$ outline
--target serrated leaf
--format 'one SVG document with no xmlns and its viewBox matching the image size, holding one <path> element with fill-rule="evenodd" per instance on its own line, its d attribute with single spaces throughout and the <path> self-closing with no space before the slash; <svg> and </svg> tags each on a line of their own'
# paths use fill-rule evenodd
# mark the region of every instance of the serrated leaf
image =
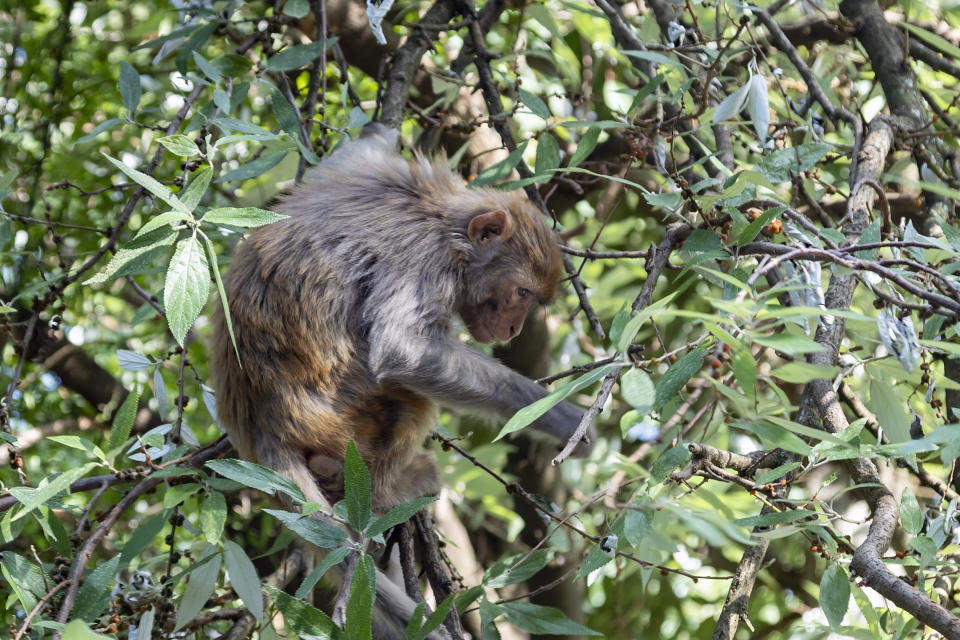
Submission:
<svg viewBox="0 0 960 640">
<path fill-rule="evenodd" d="M 585 635 L 598 636 L 602 634 L 581 625 L 571 620 L 559 610 L 553 608 L 520 601 L 500 603 L 498 608 L 508 621 L 521 628 L 536 634 L 565 635 Z"/>
<path fill-rule="evenodd" d="M 905 531 L 912 535 L 915 535 L 921 532 L 923 521 L 923 515 L 918 500 L 910 487 L 905 487 L 901 495 L 900 508 L 900 521 Z"/>
<path fill-rule="evenodd" d="M 214 103 L 221 113 L 226 114 L 230 112 L 231 103 L 230 96 L 226 91 L 218 88 L 214 90 Z"/>
<path fill-rule="evenodd" d="M 175 507 L 191 496 L 200 491 L 201 487 L 198 483 L 186 483 L 175 485 L 169 488 L 163 495 L 163 506 L 168 509 Z"/>
<path fill-rule="evenodd" d="M 190 573 L 186 588 L 178 606 L 174 631 L 178 630 L 187 624 L 206 607 L 207 600 L 213 595 L 216 586 L 221 564 L 221 555 L 219 550 L 212 545 L 207 544 L 207 550 L 203 555 L 197 554 L 200 559 L 197 565 Z"/>
<path fill-rule="evenodd" d="M 577 148 L 571 157 L 568 167 L 577 167 L 581 162 L 585 160 L 594 149 L 596 147 L 601 130 L 599 126 L 590 126 L 578 142 Z"/>
<path fill-rule="evenodd" d="M 550 110 L 540 97 L 523 89 L 519 89 L 518 92 L 520 98 L 523 104 L 527 107 L 536 115 L 545 120 L 549 119 L 551 115 Z"/>
<path fill-rule="evenodd" d="M 165 186 L 152 177 L 128 166 L 122 162 L 113 158 L 107 154 L 103 154 L 106 159 L 137 184 L 141 186 L 153 195 L 170 206 L 175 210 L 189 214 L 190 210 Z"/>
<path fill-rule="evenodd" d="M 176 134 L 159 138 L 158 142 L 168 150 L 176 155 L 183 157 L 191 157 L 200 153 L 200 150 L 191 138 L 182 134 Z"/>
<path fill-rule="evenodd" d="M 261 584 L 254 566 L 242 547 L 230 540 L 225 540 L 223 544 L 224 548 L 224 558 L 231 585 L 251 613 L 258 621 L 262 622 L 264 611 Z"/>
<path fill-rule="evenodd" d="M 114 581 L 119 566 L 120 556 L 115 556 L 101 564 L 87 575 L 77 593 L 76 600 L 76 605 L 71 613 L 72 618 L 84 620 L 90 622 L 94 621 L 109 604 L 111 597 L 110 588 Z"/>
<path fill-rule="evenodd" d="M 227 517 L 227 510 L 225 498 L 221 492 L 209 489 L 200 504 L 197 521 L 197 525 L 205 540 L 212 544 L 218 543 L 221 538 Z"/>
<path fill-rule="evenodd" d="M 345 500 L 349 524 L 355 531 L 364 531 L 371 517 L 371 489 L 369 472 L 352 439 L 347 443 L 344 465 L 344 478 Z"/>
<path fill-rule="evenodd" d="M 870 383 L 870 398 L 866 405 L 875 414 L 887 437 L 894 444 L 911 440 L 909 431 L 911 420 L 905 409 L 904 404 L 897 393 L 892 393 L 889 384 L 873 379 Z"/>
<path fill-rule="evenodd" d="M 623 398 L 642 415 L 648 413 L 654 405 L 655 397 L 655 386 L 648 373 L 638 368 L 631 368 L 621 376 L 620 383 Z"/>
<path fill-rule="evenodd" d="M 318 639 L 339 639 L 341 635 L 340 630 L 325 613 L 286 593 L 268 584 L 265 588 L 274 603 L 283 615 L 285 623 L 301 638 Z"/>
<path fill-rule="evenodd" d="M 839 627 L 848 608 L 850 595 L 850 583 L 846 572 L 839 565 L 831 564 L 822 575 L 820 586 L 820 605 L 831 627 L 835 628 Z"/>
<path fill-rule="evenodd" d="M 108 443 L 108 450 L 112 451 L 119 448 L 128 439 L 134 423 L 137 411 L 139 396 L 139 388 L 136 388 L 129 393 L 115 414 Z"/>
<path fill-rule="evenodd" d="M 177 233 L 167 225 L 150 232 L 139 236 L 119 249 L 105 267 L 95 275 L 86 280 L 83 284 L 97 284 L 128 275 L 140 273 L 160 258 L 168 254 L 177 237 Z"/>
<path fill-rule="evenodd" d="M 225 459 L 221 460 L 212 460 L 205 463 L 206 467 L 221 475 L 245 486 L 260 490 L 270 495 L 274 495 L 278 491 L 285 493 L 299 502 L 306 502 L 303 491 L 291 480 L 271 469 L 251 462 L 235 459 Z"/>
<path fill-rule="evenodd" d="M 131 113 L 137 109 L 141 98 L 141 91 L 140 76 L 133 66 L 126 61 L 122 61 L 118 82 L 118 86 L 124 107 Z"/>
<path fill-rule="evenodd" d="M 346 540 L 348 536 L 345 531 L 334 526 L 315 516 L 310 515 L 306 516 L 282 510 L 264 509 L 264 512 L 271 514 L 279 520 L 292 531 L 317 546 L 323 548 L 333 548 L 338 546 Z"/>
<path fill-rule="evenodd" d="M 653 524 L 652 518 L 647 512 L 631 508 L 624 513 L 624 521 L 623 534 L 628 543 L 635 547 L 639 546 L 645 542 L 651 533 Z"/>
<path fill-rule="evenodd" d="M 559 167 L 561 159 L 559 147 L 555 138 L 548 132 L 544 132 L 538 139 L 537 149 L 535 163 L 535 173 L 538 175 L 544 175 L 548 174 Z"/>
<path fill-rule="evenodd" d="M 611 561 L 615 557 L 615 553 L 610 553 L 604 546 L 607 539 L 606 537 L 593 547 L 580 567 L 574 579 L 579 579 L 587 576 L 594 571 L 602 567 Z"/>
<path fill-rule="evenodd" d="M 276 89 L 271 89 L 271 109 L 281 129 L 287 133 L 294 140 L 299 140 L 301 135 L 300 130 L 300 115 L 283 94 Z"/>
<path fill-rule="evenodd" d="M 372 557 L 366 554 L 360 554 L 351 584 L 350 593 L 346 608 L 345 636 L 349 640 L 370 640 L 371 634 L 373 595 L 372 582 L 375 578 L 376 572 Z"/>
<path fill-rule="evenodd" d="M 670 366 L 657 383 L 655 391 L 654 409 L 661 408 L 676 395 L 679 391 L 701 368 L 707 349 L 699 348 L 687 353 Z"/>
<path fill-rule="evenodd" d="M 220 183 L 241 180 L 247 180 L 261 175 L 281 162 L 287 154 L 287 151 L 276 151 L 263 154 L 257 159 L 229 171 L 218 178 L 215 182 Z"/>
<path fill-rule="evenodd" d="M 424 507 L 437 499 L 436 497 L 429 496 L 415 499 L 411 501 L 397 506 L 393 508 L 384 515 L 372 522 L 364 534 L 369 538 L 371 538 L 384 532 L 391 528 L 408 520 Z"/>
<path fill-rule="evenodd" d="M 679 444 L 664 451 L 658 458 L 651 469 L 650 474 L 654 481 L 659 482 L 664 482 L 672 471 L 676 469 L 686 462 L 690 457 L 690 453 L 687 447 L 682 444 Z"/>
<path fill-rule="evenodd" d="M 164 306 L 169 327 L 178 344 L 183 345 L 187 333 L 206 303 L 210 287 L 210 274 L 207 259 L 202 246 L 195 235 L 190 235 L 179 242 L 173 257 L 169 264 L 164 289 Z"/>
<path fill-rule="evenodd" d="M 230 207 L 209 210 L 202 219 L 203 222 L 209 222 L 247 228 L 259 227 L 289 218 L 289 216 L 275 213 L 267 210 L 251 207 L 238 208 Z"/>
</svg>

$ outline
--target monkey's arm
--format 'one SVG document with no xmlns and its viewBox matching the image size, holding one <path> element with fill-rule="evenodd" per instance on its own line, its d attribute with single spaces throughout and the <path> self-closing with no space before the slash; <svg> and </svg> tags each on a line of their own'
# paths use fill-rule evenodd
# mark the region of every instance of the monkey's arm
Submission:
<svg viewBox="0 0 960 640">
<path fill-rule="evenodd" d="M 546 396 L 547 391 L 529 379 L 513 371 L 499 362 L 452 338 L 427 339 L 420 335 L 407 335 L 401 337 L 394 335 L 392 339 L 371 346 L 371 370 L 379 382 L 394 384 L 417 392 L 444 404 L 509 417 L 522 408 Z M 570 403 L 560 402 L 530 426 L 564 444 L 576 429 L 583 415 L 583 411 Z M 573 453 L 578 456 L 588 455 L 595 437 L 592 429 Z"/>
</svg>

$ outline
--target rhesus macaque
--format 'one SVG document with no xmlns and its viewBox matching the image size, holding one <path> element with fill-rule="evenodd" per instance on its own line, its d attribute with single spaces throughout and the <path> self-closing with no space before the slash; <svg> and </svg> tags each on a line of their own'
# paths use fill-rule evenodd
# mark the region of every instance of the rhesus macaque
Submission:
<svg viewBox="0 0 960 640">
<path fill-rule="evenodd" d="M 562 268 L 560 252 L 550 225 L 521 194 L 468 188 L 444 164 L 418 157 L 409 162 L 396 153 L 398 135 L 382 125 L 371 125 L 358 140 L 344 144 L 317 167 L 273 209 L 291 218 L 256 230 L 240 245 L 224 282 L 243 368 L 239 365 L 221 312 L 217 312 L 213 354 L 219 416 L 241 457 L 272 468 L 295 481 L 311 501 L 329 505 L 343 497 L 342 464 L 351 435 L 371 474 L 373 508 L 378 512 L 439 490 L 434 458 L 421 447 L 437 416 L 437 403 L 506 417 L 545 395 L 543 388 L 451 336 L 452 319 L 458 314 L 475 340 L 485 343 L 508 341 L 518 334 L 531 307 L 552 301 Z M 568 403 L 560 403 L 532 425 L 562 445 L 578 426 L 583 411 Z M 577 447 L 581 456 L 589 451 L 592 434 Z"/>
</svg>

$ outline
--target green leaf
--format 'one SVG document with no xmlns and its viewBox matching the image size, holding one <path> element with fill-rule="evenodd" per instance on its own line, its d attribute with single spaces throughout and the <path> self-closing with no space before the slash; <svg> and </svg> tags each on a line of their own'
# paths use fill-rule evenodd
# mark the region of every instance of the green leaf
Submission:
<svg viewBox="0 0 960 640">
<path fill-rule="evenodd" d="M 800 466 L 800 462 L 791 462 L 777 467 L 774 469 L 758 474 L 754 480 L 757 484 L 767 484 L 779 479 Z"/>
<path fill-rule="evenodd" d="M 602 634 L 581 625 L 571 620 L 559 610 L 522 601 L 515 601 L 498 604 L 499 609 L 509 622 L 521 628 L 536 634 L 565 635 L 589 635 L 598 636 Z"/>
<path fill-rule="evenodd" d="M 321 56 L 324 50 L 323 41 L 319 41 L 308 44 L 292 46 L 270 57 L 265 64 L 267 70 L 273 72 L 284 72 L 293 70 L 304 66 Z M 327 46 L 329 47 L 332 39 L 327 38 Z"/>
<path fill-rule="evenodd" d="M 78 436 L 70 435 L 64 435 L 62 436 L 48 436 L 46 440 L 59 443 L 72 448 L 92 453 L 102 460 L 105 460 L 105 456 L 102 450 L 90 440 Z"/>
<path fill-rule="evenodd" d="M 519 147 L 512 152 L 503 160 L 489 167 L 481 172 L 474 180 L 470 182 L 470 187 L 478 187 L 490 185 L 508 177 L 517 165 L 521 162 L 523 153 L 527 145 L 527 141 L 524 141 Z"/>
<path fill-rule="evenodd" d="M 895 444 L 911 440 L 909 431 L 911 420 L 906 411 L 903 401 L 898 394 L 894 393 L 888 383 L 875 378 L 870 381 L 870 398 L 866 405 L 876 416 L 890 442 Z"/>
<path fill-rule="evenodd" d="M 115 414 L 108 442 L 108 450 L 112 451 L 117 449 L 127 441 L 133 426 L 137 412 L 139 397 L 139 388 L 137 387 L 129 393 Z"/>
<path fill-rule="evenodd" d="M 923 522 L 923 515 L 918 500 L 908 485 L 903 490 L 900 503 L 900 521 L 905 531 L 912 535 L 917 535 L 921 530 Z"/>
<path fill-rule="evenodd" d="M 199 507 L 197 525 L 205 540 L 212 544 L 217 543 L 221 538 L 227 516 L 227 510 L 225 498 L 221 492 L 213 490 L 208 490 Z"/>
<path fill-rule="evenodd" d="M 275 517 L 291 530 L 310 542 L 321 548 L 333 548 L 338 546 L 346 540 L 348 536 L 346 532 L 328 523 L 314 515 L 303 515 L 282 510 L 264 509 L 265 512 Z"/>
<path fill-rule="evenodd" d="M 214 181 L 219 183 L 242 180 L 247 180 L 261 175 L 281 162 L 287 154 L 286 150 L 267 153 L 252 161 L 227 172 Z"/>
<path fill-rule="evenodd" d="M 810 519 L 813 513 L 801 510 L 789 510 L 779 512 L 765 513 L 733 520 L 732 524 L 739 526 L 750 527 L 765 527 L 796 522 L 800 520 Z"/>
<path fill-rule="evenodd" d="M 154 216 L 149 220 L 140 228 L 135 236 L 136 240 L 158 229 L 169 226 L 171 227 L 181 222 L 188 220 L 192 220 L 191 216 L 178 211 L 168 211 Z"/>
<path fill-rule="evenodd" d="M 736 422 L 735 426 L 754 433 L 762 439 L 776 447 L 805 456 L 811 455 L 812 451 L 811 447 L 798 436 L 780 426 L 775 425 L 765 421 L 753 421 L 749 422 Z"/>
<path fill-rule="evenodd" d="M 655 392 L 654 409 L 660 409 L 677 394 L 680 390 L 700 369 L 707 350 L 703 348 L 698 348 L 687 353 L 670 366 L 657 382 Z"/>
<path fill-rule="evenodd" d="M 642 545 L 652 533 L 653 524 L 652 517 L 646 511 L 630 508 L 624 513 L 624 526 L 623 528 L 624 536 L 629 544 L 635 547 Z"/>
<path fill-rule="evenodd" d="M 137 109 L 141 98 L 141 91 L 140 76 L 133 66 L 126 61 L 122 61 L 118 82 L 118 86 L 124 107 L 131 113 Z"/>
<path fill-rule="evenodd" d="M 271 92 L 271 106 L 273 114 L 281 128 L 294 140 L 299 140 L 301 136 L 300 125 L 300 115 L 293 105 L 290 104 L 286 97 L 274 88 Z"/>
<path fill-rule="evenodd" d="M 193 51 L 192 53 L 194 61 L 197 66 L 203 73 L 206 76 L 215 83 L 219 83 L 222 79 L 218 68 L 211 63 L 199 53 L 197 51 Z"/>
<path fill-rule="evenodd" d="M 753 241 L 762 229 L 783 213 L 786 207 L 773 207 L 766 210 L 755 219 L 745 226 L 741 232 L 737 236 L 736 241 L 740 246 Z"/>
<path fill-rule="evenodd" d="M 344 478 L 345 500 L 349 525 L 356 531 L 364 531 L 371 517 L 371 489 L 369 472 L 352 439 L 347 443 L 344 465 Z"/>
<path fill-rule="evenodd" d="M 255 568 L 253 564 L 242 547 L 230 540 L 224 540 L 224 558 L 231 585 L 251 613 L 259 622 L 263 621 L 264 608 L 260 581 Z"/>
<path fill-rule="evenodd" d="M 170 226 L 164 226 L 153 231 L 137 237 L 120 248 L 106 266 L 94 276 L 86 280 L 83 284 L 97 284 L 125 276 L 143 272 L 148 266 L 158 262 L 160 257 L 168 255 L 171 247 L 176 240 L 177 234 Z"/>
<path fill-rule="evenodd" d="M 602 567 L 611 561 L 615 556 L 615 548 L 609 546 L 611 537 L 607 536 L 593 547 L 587 557 L 581 565 L 575 577 L 577 579 L 587 576 L 594 571 Z M 614 551 L 608 551 L 611 547 Z M 614 540 L 617 537 L 613 536 Z"/>
<path fill-rule="evenodd" d="M 805 143 L 798 146 L 775 150 L 771 154 L 764 157 L 755 166 L 755 170 L 772 183 L 789 182 L 791 173 L 799 173 L 813 168 L 820 159 L 833 149 L 832 145 L 821 143 Z"/>
<path fill-rule="evenodd" d="M 360 554 L 351 584 L 350 595 L 346 608 L 345 636 L 349 640 L 370 640 L 371 634 L 373 596 L 374 594 L 373 583 L 376 573 L 373 558 L 367 554 Z"/>
<path fill-rule="evenodd" d="M 956 60 L 960 59 L 960 47 L 958 47 L 945 38 L 920 26 L 912 24 L 906 22 L 902 22 L 897 25 L 908 30 L 916 37 L 935 49 L 939 50 L 945 56 Z"/>
<path fill-rule="evenodd" d="M 550 111 L 546 104 L 538 96 L 523 89 L 519 89 L 518 92 L 520 98 L 523 104 L 527 107 L 536 115 L 545 120 L 549 119 L 551 115 Z"/>
<path fill-rule="evenodd" d="M 535 174 L 540 175 L 548 174 L 559 167 L 561 159 L 559 147 L 557 142 L 553 135 L 548 132 L 544 132 L 538 139 L 535 163 Z"/>
<path fill-rule="evenodd" d="M 120 118 L 111 118 L 99 123 L 91 132 L 77 139 L 76 144 L 83 144 L 95 138 L 102 133 L 111 129 L 125 121 Z"/>
<path fill-rule="evenodd" d="M 302 18 L 307 15 L 310 9 L 308 0 L 288 0 L 283 6 L 283 14 L 297 19 Z"/>
<path fill-rule="evenodd" d="M 173 257 L 169 264 L 164 289 L 164 306 L 169 327 L 178 344 L 183 345 L 187 333 L 206 303 L 210 287 L 210 273 L 207 259 L 202 246 L 195 235 L 190 235 L 179 242 Z"/>
<path fill-rule="evenodd" d="M 621 52 L 631 57 L 651 62 L 658 64 L 662 64 L 670 66 L 682 66 L 679 61 L 662 54 L 650 51 L 638 50 L 624 50 Z"/>
<path fill-rule="evenodd" d="M 638 368 L 632 368 L 622 374 L 620 381 L 621 391 L 624 399 L 642 415 L 647 414 L 654 405 L 655 397 L 655 386 L 648 373 Z"/>
<path fill-rule="evenodd" d="M 576 167 L 589 156 L 589 154 L 593 151 L 597 144 L 601 129 L 596 126 L 591 126 L 580 139 L 577 147 L 569 162 L 568 167 Z"/>
<path fill-rule="evenodd" d="M 571 394 L 601 379 L 608 373 L 617 368 L 619 364 L 613 363 L 596 369 L 587 373 L 575 380 L 567 383 L 557 388 L 545 397 L 520 410 L 510 418 L 500 431 L 494 440 L 498 440 L 529 425 Z"/>
<path fill-rule="evenodd" d="M 746 396 L 751 399 L 755 397 L 758 366 L 750 351 L 744 350 L 737 353 L 734 357 L 731 364 L 735 378 Z"/>
<path fill-rule="evenodd" d="M 139 556 L 142 551 L 148 547 L 164 527 L 170 514 L 171 513 L 165 510 L 152 516 L 145 520 L 138 526 L 124 546 L 120 558 L 120 567 L 125 568 L 133 558 Z"/>
<path fill-rule="evenodd" d="M 850 595 L 850 582 L 847 574 L 839 565 L 831 564 L 823 574 L 820 584 L 820 605 L 831 627 L 835 629 L 839 627 L 848 608 Z"/>
<path fill-rule="evenodd" d="M 203 237 L 207 250 L 209 262 L 211 264 L 218 293 L 221 303 L 225 322 L 238 363 L 242 366 L 241 359 L 235 335 L 227 296 L 220 271 L 212 241 L 205 234 Z M 210 409 L 211 415 L 215 415 L 215 409 Z M 213 404 L 207 404 L 209 408 Z"/>
<path fill-rule="evenodd" d="M 678 444 L 663 452 L 658 458 L 651 469 L 650 474 L 653 479 L 657 482 L 662 482 L 666 481 L 670 473 L 679 467 L 689 459 L 690 453 L 687 447 L 682 444 Z"/>
<path fill-rule="evenodd" d="M 289 218 L 289 216 L 274 213 L 267 210 L 251 207 L 238 208 L 230 207 L 209 210 L 202 219 L 203 222 L 209 222 L 247 228 L 258 227 Z"/>
<path fill-rule="evenodd" d="M 92 622 L 106 609 L 111 599 L 111 593 L 110 588 L 114 581 L 119 566 L 120 556 L 116 555 L 107 561 L 102 563 L 87 575 L 77 593 L 76 600 L 76 605 L 71 613 L 72 618 Z"/>
<path fill-rule="evenodd" d="M 174 631 L 178 630 L 187 624 L 206 607 L 207 600 L 213 595 L 216 586 L 221 564 L 221 555 L 219 549 L 208 543 L 206 553 L 196 555 L 200 559 L 191 571 L 184 593 L 179 603 Z"/>
<path fill-rule="evenodd" d="M 317 639 L 339 639 L 342 635 L 341 631 L 325 613 L 282 591 L 268 584 L 264 587 L 274 603 L 283 615 L 286 623 L 300 638 Z"/>
<path fill-rule="evenodd" d="M 793 361 L 786 364 L 771 371 L 770 375 L 786 382 L 797 383 L 805 383 L 815 379 L 832 379 L 839 371 L 838 367 L 813 364 L 801 361 Z"/>
<path fill-rule="evenodd" d="M 484 585 L 493 588 L 499 588 L 524 581 L 537 574 L 549 563 L 551 554 L 547 550 L 541 549 L 530 554 L 524 559 L 525 554 L 514 554 L 497 562 L 486 571 L 483 580 Z M 517 565 L 522 558 L 523 562 Z"/>
<path fill-rule="evenodd" d="M 86 475 L 97 463 L 88 463 L 81 466 L 70 469 L 62 473 L 51 480 L 44 478 L 37 488 L 18 486 L 11 486 L 7 488 L 8 492 L 24 506 L 13 516 L 12 521 L 18 520 L 62 492 L 68 491 L 71 484 Z"/>
<path fill-rule="evenodd" d="M 61 635 L 61 640 L 113 640 L 114 636 L 107 636 L 98 634 L 92 631 L 83 620 L 75 619 L 66 624 Z"/>
<path fill-rule="evenodd" d="M 405 633 L 405 640 L 424 640 L 431 633 L 440 626 L 445 619 L 455 601 L 455 596 L 452 594 L 445 599 L 427 619 L 420 627 L 419 623 L 422 618 L 425 603 L 418 603 L 418 604 L 407 628 L 407 633 Z"/>
<path fill-rule="evenodd" d="M 774 349 L 782 353 L 793 356 L 801 356 L 822 351 L 824 347 L 813 340 L 803 335 L 791 334 L 783 332 L 771 335 L 761 335 L 753 336 L 753 341 L 758 344 Z"/>
<path fill-rule="evenodd" d="M 175 507 L 191 496 L 200 491 L 201 487 L 198 483 L 186 483 L 175 485 L 169 488 L 163 495 L 163 507 L 170 509 Z"/>
<path fill-rule="evenodd" d="M 171 206 L 174 210 L 189 214 L 190 210 L 165 186 L 152 177 L 128 166 L 122 162 L 113 158 L 107 154 L 103 154 L 106 159 L 134 182 L 145 189 L 157 198 Z"/>
<path fill-rule="evenodd" d="M 635 94 L 630 106 L 627 111 L 627 115 L 633 113 L 643 102 L 649 96 L 661 85 L 666 78 L 665 74 L 657 74 Z"/>
<path fill-rule="evenodd" d="M 194 211 L 209 187 L 213 173 L 212 167 L 206 166 L 198 171 L 190 182 L 178 195 L 182 202 L 192 211 Z"/>
<path fill-rule="evenodd" d="M 296 592 L 295 597 L 302 599 L 312 590 L 327 571 L 344 560 L 350 552 L 349 547 L 341 547 L 333 550 L 324 556 L 320 563 L 316 566 L 304 580 Z"/>
<path fill-rule="evenodd" d="M 266 467 L 247 461 L 235 459 L 224 459 L 222 460 L 212 460 L 205 463 L 206 467 L 221 475 L 245 486 L 260 490 L 270 495 L 274 495 L 278 491 L 285 493 L 299 502 L 306 502 L 303 491 L 295 483 L 284 476 Z"/>
<path fill-rule="evenodd" d="M 200 150 L 191 138 L 182 134 L 177 134 L 159 138 L 158 142 L 168 150 L 176 155 L 183 157 L 190 157 L 200 154 Z"/>
<path fill-rule="evenodd" d="M 618 344 L 621 338 L 623 331 L 630 319 L 630 314 L 626 302 L 624 302 L 613 318 L 609 331 L 609 339 L 611 344 Z"/>
<path fill-rule="evenodd" d="M 384 515 L 372 522 L 364 534 L 369 538 L 371 538 L 384 532 L 391 528 L 408 520 L 421 509 L 437 499 L 434 495 L 415 499 L 411 501 L 397 506 L 393 508 Z"/>
</svg>

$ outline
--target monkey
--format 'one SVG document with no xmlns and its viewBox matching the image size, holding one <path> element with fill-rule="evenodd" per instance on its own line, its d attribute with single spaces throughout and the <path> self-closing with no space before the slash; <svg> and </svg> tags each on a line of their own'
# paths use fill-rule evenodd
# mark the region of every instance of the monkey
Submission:
<svg viewBox="0 0 960 640">
<path fill-rule="evenodd" d="M 258 229 L 239 244 L 224 281 L 239 360 L 221 307 L 215 314 L 212 359 L 219 419 L 241 457 L 274 469 L 297 483 L 310 501 L 328 506 L 343 497 L 342 466 L 351 436 L 370 473 L 373 509 L 378 513 L 439 490 L 439 476 L 433 456 L 421 447 L 437 418 L 439 404 L 505 418 L 546 395 L 545 389 L 453 336 L 457 316 L 477 343 L 506 342 L 518 335 L 531 308 L 552 302 L 563 269 L 559 247 L 550 223 L 519 193 L 469 187 L 440 160 L 418 155 L 408 161 L 397 152 L 399 133 L 378 124 L 367 127 L 358 139 L 340 145 L 272 208 L 289 218 Z M 577 428 L 584 411 L 568 402 L 560 402 L 533 423 L 532 427 L 563 445 Z M 574 455 L 588 455 L 593 441 L 592 431 L 578 445 Z M 412 611 L 412 601 L 394 606 L 400 618 Z"/>
</svg>

